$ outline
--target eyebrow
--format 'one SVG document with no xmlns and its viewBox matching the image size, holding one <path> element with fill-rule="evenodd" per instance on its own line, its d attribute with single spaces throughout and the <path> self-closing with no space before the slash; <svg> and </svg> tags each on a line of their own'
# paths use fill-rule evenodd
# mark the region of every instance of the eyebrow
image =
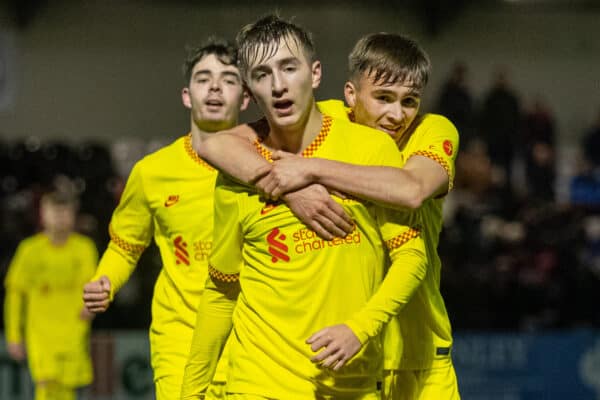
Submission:
<svg viewBox="0 0 600 400">
<path fill-rule="evenodd" d="M 396 92 L 392 90 L 383 88 L 379 88 L 374 90 L 374 93 L 381 94 L 392 94 L 396 95 Z M 401 97 L 412 96 L 417 97 L 421 97 L 421 93 L 422 92 L 417 89 L 413 89 Z"/>
<path fill-rule="evenodd" d="M 278 65 L 281 65 L 291 63 L 299 63 L 300 61 L 297 57 L 293 56 L 289 57 L 287 57 L 283 59 L 278 62 Z"/>
<path fill-rule="evenodd" d="M 226 70 L 226 71 L 221 72 L 220 75 L 225 76 L 234 77 L 238 79 L 238 80 L 242 80 L 239 74 L 235 72 Z M 194 73 L 193 76 L 194 77 L 205 74 L 212 75 L 212 71 L 207 69 L 202 69 L 204 70 L 199 70 Z"/>
<path fill-rule="evenodd" d="M 300 62 L 299 58 L 294 56 L 290 56 L 277 61 L 277 65 L 279 66 L 292 63 L 297 64 Z M 251 73 L 255 71 L 264 71 L 262 70 L 270 69 L 270 67 L 263 63 L 255 66 L 250 69 L 250 73 Z"/>
</svg>

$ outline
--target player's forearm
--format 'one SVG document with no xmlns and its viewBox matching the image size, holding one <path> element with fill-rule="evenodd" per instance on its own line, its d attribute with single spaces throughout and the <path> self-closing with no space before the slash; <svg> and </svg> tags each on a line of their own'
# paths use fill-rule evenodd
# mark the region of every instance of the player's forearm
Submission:
<svg viewBox="0 0 600 400">
<path fill-rule="evenodd" d="M 7 288 L 4 306 L 5 329 L 6 343 L 23 343 L 23 322 L 24 312 L 23 308 L 24 304 L 24 294 L 18 290 Z"/>
<path fill-rule="evenodd" d="M 243 183 L 248 184 L 254 183 L 257 178 L 257 171 L 262 167 L 269 164 L 265 159 L 258 154 L 252 142 L 249 138 L 225 132 L 223 132 L 203 139 L 199 149 L 199 155 L 213 166 Z"/>
<path fill-rule="evenodd" d="M 329 188 L 366 200 L 372 201 L 385 207 L 415 209 L 419 208 L 426 197 L 421 184 L 408 172 L 398 168 L 386 167 L 362 166 L 342 163 L 335 161 L 319 159 L 317 168 L 311 169 L 315 181 Z"/>
<path fill-rule="evenodd" d="M 388 323 L 393 316 L 397 315 L 410 300 L 419 287 L 426 274 L 427 266 L 427 259 L 424 247 L 419 243 L 420 239 L 416 238 L 407 243 L 405 249 L 399 250 L 391 254 L 393 262 L 377 292 L 373 295 L 366 305 L 348 321 L 346 322 L 357 336 L 362 343 L 378 334 L 386 323 Z"/>
<path fill-rule="evenodd" d="M 89 281 L 96 281 L 102 276 L 106 276 L 110 281 L 110 300 L 112 300 L 114 296 L 127 281 L 135 268 L 137 260 L 125 256 L 122 252 L 115 249 L 113 245 L 109 244 L 101 259 L 94 275 Z"/>
<path fill-rule="evenodd" d="M 235 304 L 235 296 L 230 293 L 238 291 L 237 283 L 226 283 L 217 287 L 209 276 L 198 310 L 196 324 L 187 363 L 185 367 L 181 396 L 181 400 L 201 399 L 213 379 L 221 353 L 231 330 L 232 324 L 231 317 Z"/>
</svg>

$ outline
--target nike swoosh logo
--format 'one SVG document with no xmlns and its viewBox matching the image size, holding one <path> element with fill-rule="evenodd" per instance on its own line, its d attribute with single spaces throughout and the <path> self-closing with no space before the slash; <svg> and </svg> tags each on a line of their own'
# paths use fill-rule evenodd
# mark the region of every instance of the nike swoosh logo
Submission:
<svg viewBox="0 0 600 400">
<path fill-rule="evenodd" d="M 271 211 L 278 206 L 274 204 L 269 204 L 262 208 L 260 212 L 261 215 L 264 215 Z"/>
<path fill-rule="evenodd" d="M 169 196 L 169 198 L 165 201 L 164 206 L 166 207 L 170 207 L 177 203 L 179 200 L 179 195 L 175 196 Z"/>
</svg>

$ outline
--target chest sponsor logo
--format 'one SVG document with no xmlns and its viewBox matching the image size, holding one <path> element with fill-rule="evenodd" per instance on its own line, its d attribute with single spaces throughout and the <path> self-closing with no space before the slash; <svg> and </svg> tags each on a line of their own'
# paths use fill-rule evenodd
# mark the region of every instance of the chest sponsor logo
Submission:
<svg viewBox="0 0 600 400">
<path fill-rule="evenodd" d="M 180 197 L 179 195 L 171 195 L 165 200 L 164 205 L 164 206 L 168 208 L 174 205 L 179 201 Z"/>
<path fill-rule="evenodd" d="M 184 264 L 188 266 L 190 265 L 189 254 L 187 250 L 187 244 L 184 240 L 182 236 L 177 236 L 174 240 L 174 247 L 176 262 L 177 265 Z"/>
<path fill-rule="evenodd" d="M 194 259 L 197 261 L 207 261 L 209 256 L 212 249 L 212 245 L 213 245 L 212 241 L 208 241 L 198 240 L 198 241 L 194 243 Z"/>
<path fill-rule="evenodd" d="M 183 264 L 189 266 L 193 255 L 193 260 L 203 262 L 208 260 L 212 247 L 212 241 L 199 240 L 193 243 L 193 249 L 188 250 L 188 243 L 184 239 L 182 235 L 178 235 L 173 241 L 174 249 L 174 253 L 177 265 Z"/>
<path fill-rule="evenodd" d="M 281 261 L 289 262 L 290 258 L 290 252 L 300 255 L 329 248 L 345 245 L 360 245 L 361 241 L 361 232 L 356 229 L 344 238 L 336 238 L 330 241 L 322 240 L 314 231 L 305 228 L 295 231 L 291 236 L 293 243 L 291 249 L 286 242 L 287 236 L 281 232 L 279 228 L 275 228 L 267 235 L 266 240 L 268 244 L 268 251 L 272 257 L 271 261 L 274 263 Z"/>
<path fill-rule="evenodd" d="M 271 262 L 275 263 L 279 261 L 289 262 L 288 247 L 285 243 L 286 236 L 280 232 L 279 228 L 275 228 L 268 234 L 266 239 L 268 244 L 269 244 L 268 251 L 272 256 Z"/>
</svg>

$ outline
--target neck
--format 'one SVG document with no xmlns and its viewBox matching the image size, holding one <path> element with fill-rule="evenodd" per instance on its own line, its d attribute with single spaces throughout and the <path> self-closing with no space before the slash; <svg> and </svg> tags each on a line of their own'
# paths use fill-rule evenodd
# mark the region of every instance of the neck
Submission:
<svg viewBox="0 0 600 400">
<path fill-rule="evenodd" d="M 317 108 L 314 102 L 305 117 L 300 119 L 296 125 L 281 127 L 270 123 L 270 132 L 268 137 L 265 141 L 266 145 L 274 149 L 278 149 L 297 154 L 301 153 L 316 137 L 320 131 L 322 123 L 322 115 Z"/>
<path fill-rule="evenodd" d="M 192 121 L 191 128 L 190 132 L 192 137 L 192 148 L 197 152 L 200 147 L 202 142 L 207 138 L 215 134 L 220 131 L 230 129 L 236 125 L 225 126 L 221 129 L 213 131 L 202 129 L 196 124 Z"/>
<path fill-rule="evenodd" d="M 52 245 L 57 246 L 61 246 L 65 244 L 68 239 L 70 232 L 68 231 L 52 231 L 46 230 L 45 233 L 47 236 Z"/>
</svg>

